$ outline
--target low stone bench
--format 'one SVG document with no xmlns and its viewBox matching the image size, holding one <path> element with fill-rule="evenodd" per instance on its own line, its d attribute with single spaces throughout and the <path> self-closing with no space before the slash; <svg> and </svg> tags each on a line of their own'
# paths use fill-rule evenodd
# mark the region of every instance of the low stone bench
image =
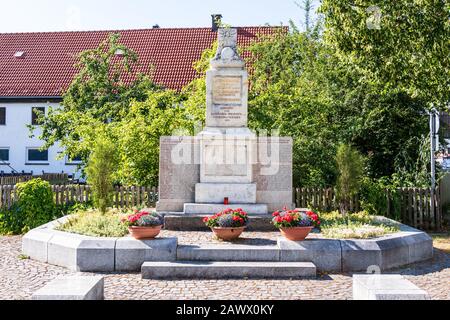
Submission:
<svg viewBox="0 0 450 320">
<path fill-rule="evenodd" d="M 353 299 L 356 300 L 431 300 L 427 292 L 421 289 L 400 275 L 392 275 L 367 274 L 363 275 L 353 275 Z"/>
<path fill-rule="evenodd" d="M 32 300 L 104 300 L 104 279 L 100 276 L 72 276 L 70 277 L 63 277 L 55 279 L 42 288 L 35 292 L 32 297 Z"/>
</svg>

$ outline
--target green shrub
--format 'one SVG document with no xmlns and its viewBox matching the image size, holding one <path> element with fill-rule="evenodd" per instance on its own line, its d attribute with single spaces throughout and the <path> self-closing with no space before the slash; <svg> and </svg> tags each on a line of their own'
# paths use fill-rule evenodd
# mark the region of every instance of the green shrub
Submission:
<svg viewBox="0 0 450 320">
<path fill-rule="evenodd" d="M 25 217 L 24 216 L 23 211 L 19 210 L 17 204 L 14 204 L 10 209 L 2 208 L 0 210 L 0 235 L 9 235 L 20 234 L 23 232 L 24 224 Z"/>
<path fill-rule="evenodd" d="M 22 230 L 24 232 L 30 229 L 32 229 L 44 224 L 52 220 L 55 212 L 55 207 L 50 183 L 39 178 L 37 179 L 33 179 L 29 181 L 17 184 L 17 192 L 18 196 L 17 207 L 21 214 L 23 214 L 24 220 L 24 226 Z"/>
<path fill-rule="evenodd" d="M 387 216 L 396 220 L 400 221 L 401 216 L 400 211 L 400 196 L 395 186 L 390 183 L 388 178 L 381 178 L 376 180 L 365 177 L 362 181 L 360 195 L 360 201 L 362 209 L 370 214 Z M 389 196 L 389 215 L 388 212 L 388 194 Z"/>
<path fill-rule="evenodd" d="M 342 143 L 338 148 L 336 158 L 338 173 L 338 177 L 336 189 L 336 195 L 339 205 L 341 214 L 345 215 L 349 212 L 351 200 L 359 191 L 363 172 L 364 160 L 361 154 L 356 150 L 350 146 Z"/>
<path fill-rule="evenodd" d="M 64 204 L 60 204 L 56 206 L 55 210 L 56 212 L 56 217 L 61 217 L 69 215 L 75 213 L 79 211 L 85 211 L 93 208 L 93 204 L 91 200 L 87 201 L 89 202 L 82 203 L 72 202 Z"/>
<path fill-rule="evenodd" d="M 44 224 L 54 219 L 58 214 L 53 198 L 53 194 L 50 183 L 39 178 L 16 184 L 18 200 L 8 209 L 0 209 L 0 234 L 20 234 Z"/>
<path fill-rule="evenodd" d="M 117 148 L 110 138 L 107 137 L 105 133 L 100 133 L 97 138 L 93 147 L 93 150 L 89 158 L 86 169 L 87 179 L 92 188 L 95 207 L 99 209 L 101 213 L 106 213 L 107 209 L 111 202 L 113 187 L 113 175 L 117 167 L 118 162 L 117 155 Z"/>
</svg>

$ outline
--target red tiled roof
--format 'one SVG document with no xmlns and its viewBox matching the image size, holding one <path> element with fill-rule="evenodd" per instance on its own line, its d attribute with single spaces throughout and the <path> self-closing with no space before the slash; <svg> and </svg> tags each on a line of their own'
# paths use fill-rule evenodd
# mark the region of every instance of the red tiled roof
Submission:
<svg viewBox="0 0 450 320">
<path fill-rule="evenodd" d="M 111 31 L 28 33 L 20 33 L 0 34 L 0 97 L 49 97 L 60 96 L 71 82 L 77 71 L 74 65 L 76 61 L 76 55 L 83 50 L 95 48 L 111 33 L 121 33 L 120 42 L 135 51 L 139 57 L 138 72 L 148 72 L 154 65 L 154 82 L 173 89 L 180 89 L 196 77 L 196 73 L 192 66 L 194 62 L 198 60 L 205 49 L 210 47 L 218 35 L 209 28 L 161 28 L 155 29 Z M 260 34 L 269 34 L 274 32 L 275 28 L 271 27 L 243 27 L 238 29 L 238 45 L 243 46 L 247 45 Z M 15 58 L 14 54 L 18 51 L 25 52 L 25 58 Z"/>
</svg>

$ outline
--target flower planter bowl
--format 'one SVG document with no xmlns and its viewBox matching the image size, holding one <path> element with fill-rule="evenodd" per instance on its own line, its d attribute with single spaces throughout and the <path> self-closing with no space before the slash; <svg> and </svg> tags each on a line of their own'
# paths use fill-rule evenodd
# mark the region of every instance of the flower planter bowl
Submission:
<svg viewBox="0 0 450 320">
<path fill-rule="evenodd" d="M 162 227 L 162 225 L 158 226 L 150 227 L 142 227 L 132 226 L 128 228 L 129 231 L 132 237 L 138 240 L 150 239 L 154 239 L 157 235 L 158 236 L 161 231 Z"/>
<path fill-rule="evenodd" d="M 283 236 L 287 239 L 293 241 L 304 241 L 309 234 L 314 228 L 313 226 L 309 227 L 298 227 L 284 228 L 280 228 L 280 230 Z"/>
<path fill-rule="evenodd" d="M 223 240 L 228 241 L 234 240 L 240 237 L 240 236 L 244 231 L 246 227 L 246 226 L 242 227 L 212 227 L 211 229 L 218 238 Z"/>
</svg>

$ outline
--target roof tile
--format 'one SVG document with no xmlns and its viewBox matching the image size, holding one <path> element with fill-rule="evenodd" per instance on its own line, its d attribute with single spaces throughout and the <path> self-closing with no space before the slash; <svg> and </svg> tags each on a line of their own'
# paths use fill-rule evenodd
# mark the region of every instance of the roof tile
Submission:
<svg viewBox="0 0 450 320">
<path fill-rule="evenodd" d="M 110 33 L 117 33 L 121 35 L 120 42 L 135 51 L 139 57 L 139 65 L 135 71 L 148 73 L 151 65 L 154 65 L 154 81 L 169 88 L 178 90 L 195 78 L 196 73 L 192 66 L 195 61 L 199 60 L 203 51 L 211 46 L 218 35 L 209 28 L 162 28 L 156 29 L 109 31 L 63 32 L 33 33 L 12 33 L 0 34 L 0 96 L 59 96 L 69 85 L 78 71 L 74 66 L 77 54 L 83 50 L 96 48 Z M 239 46 L 245 46 L 262 34 L 274 33 L 275 27 L 240 27 L 238 31 L 238 42 Z M 24 51 L 27 55 L 22 59 L 13 58 L 16 51 Z M 131 77 L 127 77 L 124 81 L 131 81 Z"/>
</svg>

